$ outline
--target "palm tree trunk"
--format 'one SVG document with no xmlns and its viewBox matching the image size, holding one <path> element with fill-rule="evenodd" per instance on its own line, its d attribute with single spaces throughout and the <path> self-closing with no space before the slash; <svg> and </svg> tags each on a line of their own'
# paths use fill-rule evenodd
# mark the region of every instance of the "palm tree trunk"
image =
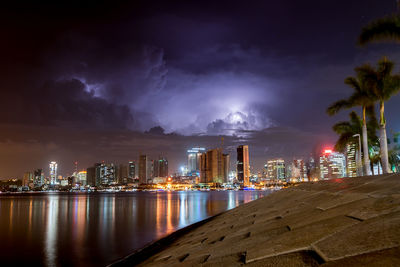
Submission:
<svg viewBox="0 0 400 267">
<path fill-rule="evenodd" d="M 382 170 L 383 174 L 390 173 L 390 171 L 388 157 L 387 137 L 386 132 L 386 124 L 384 116 L 384 103 L 382 100 L 380 103 L 380 149 L 382 166 Z"/>
<path fill-rule="evenodd" d="M 371 175 L 370 168 L 369 152 L 368 145 L 367 127 L 366 122 L 366 108 L 367 107 L 363 106 L 363 117 L 362 136 L 363 146 L 364 164 L 364 175 Z"/>
<path fill-rule="evenodd" d="M 374 165 L 371 161 L 370 165 L 370 169 L 373 176 L 374 174 L 374 167 L 373 169 Z"/>
</svg>

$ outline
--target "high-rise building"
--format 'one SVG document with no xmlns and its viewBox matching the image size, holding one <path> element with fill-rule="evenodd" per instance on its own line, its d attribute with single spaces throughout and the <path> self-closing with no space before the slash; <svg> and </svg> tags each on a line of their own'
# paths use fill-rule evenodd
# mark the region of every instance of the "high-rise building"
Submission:
<svg viewBox="0 0 400 267">
<path fill-rule="evenodd" d="M 208 151 L 200 155 L 200 183 L 216 183 L 221 184 L 227 181 L 227 173 L 225 173 L 226 169 L 224 165 L 228 160 L 226 156 L 224 156 L 222 152 L 222 148 L 216 148 Z"/>
<path fill-rule="evenodd" d="M 22 180 L 22 186 L 29 186 L 29 184 L 32 184 L 34 179 L 34 174 L 31 172 L 25 172 Z"/>
<path fill-rule="evenodd" d="M 33 181 L 34 187 L 40 187 L 45 184 L 44 174 L 42 170 L 43 169 L 36 169 L 34 172 L 34 179 Z"/>
<path fill-rule="evenodd" d="M 102 162 L 104 163 L 95 163 L 93 167 L 91 167 L 87 168 L 86 173 L 86 184 L 91 186 L 110 185 L 118 183 L 117 178 L 117 170 L 116 166 L 112 163 L 106 163 Z M 81 174 L 80 179 L 83 179 L 84 172 L 80 173 L 77 174 Z"/>
<path fill-rule="evenodd" d="M 292 174 L 290 178 L 294 178 L 300 181 L 308 181 L 307 168 L 305 164 L 303 159 L 294 159 L 292 165 Z"/>
<path fill-rule="evenodd" d="M 240 145 L 237 149 L 237 180 L 245 186 L 249 186 L 250 184 L 250 180 L 249 182 L 250 176 L 249 153 L 249 150 L 247 145 Z"/>
<path fill-rule="evenodd" d="M 289 181 L 293 176 L 293 164 L 286 164 L 285 169 L 286 167 L 285 172 L 285 176 L 287 181 Z M 266 164 L 265 163 L 264 168 L 268 169 L 268 165 Z"/>
<path fill-rule="evenodd" d="M 275 181 L 284 181 L 285 179 L 285 163 L 283 159 L 275 159 L 271 160 L 268 160 L 267 163 L 267 175 L 268 179 Z M 293 169 L 292 171 L 292 176 L 293 174 Z"/>
<path fill-rule="evenodd" d="M 117 183 L 116 170 L 116 166 L 112 163 L 102 163 L 100 166 L 100 184 L 104 185 L 108 185 Z"/>
<path fill-rule="evenodd" d="M 200 169 L 200 158 L 201 154 L 205 152 L 205 148 L 198 147 L 194 147 L 194 148 L 187 150 L 188 162 L 187 166 L 188 168 L 188 174 L 194 176 L 195 176 L 199 175 Z"/>
<path fill-rule="evenodd" d="M 147 164 L 146 177 L 147 182 L 148 182 L 154 178 L 154 161 L 152 160 L 147 160 Z"/>
<path fill-rule="evenodd" d="M 223 154 L 223 159 L 224 165 L 223 163 L 224 168 L 223 177 L 223 181 L 224 183 L 228 183 L 229 181 L 230 163 L 230 155 L 228 154 Z"/>
<path fill-rule="evenodd" d="M 94 166 L 87 168 L 87 185 L 93 186 L 97 186 L 101 183 L 99 183 L 99 179 L 96 179 L 96 171 L 97 169 L 99 174 L 100 173 L 99 168 L 100 163 L 96 163 L 95 166 Z"/>
<path fill-rule="evenodd" d="M 355 142 L 351 142 L 351 143 L 346 144 L 346 163 L 347 177 L 357 177 L 357 159 L 356 161 L 357 153 L 357 146 Z"/>
<path fill-rule="evenodd" d="M 135 161 L 129 161 L 128 166 L 128 178 L 132 180 L 132 182 L 134 178 L 135 180 L 136 170 L 136 166 Z"/>
<path fill-rule="evenodd" d="M 53 185 L 57 184 L 57 167 L 58 169 L 57 163 L 53 161 L 49 164 L 50 176 L 50 184 Z"/>
<path fill-rule="evenodd" d="M 154 163 L 153 167 L 154 171 L 154 177 L 168 177 L 168 163 L 167 159 L 163 158 L 160 157 L 159 160 L 155 160 Z"/>
<path fill-rule="evenodd" d="M 346 159 L 345 155 L 341 153 L 335 152 L 329 149 L 325 149 L 320 157 L 320 178 L 323 179 L 329 179 L 340 178 L 345 177 L 346 173 Z"/>
<path fill-rule="evenodd" d="M 145 155 L 140 155 L 139 158 L 139 183 L 144 184 L 148 183 L 147 182 L 147 156 Z"/>
<path fill-rule="evenodd" d="M 87 171 L 81 171 L 77 173 L 77 180 L 80 185 L 85 186 L 87 185 Z"/>
<path fill-rule="evenodd" d="M 117 180 L 118 184 L 126 184 L 128 182 L 129 166 L 122 164 L 120 164 L 118 168 L 117 175 Z"/>
</svg>

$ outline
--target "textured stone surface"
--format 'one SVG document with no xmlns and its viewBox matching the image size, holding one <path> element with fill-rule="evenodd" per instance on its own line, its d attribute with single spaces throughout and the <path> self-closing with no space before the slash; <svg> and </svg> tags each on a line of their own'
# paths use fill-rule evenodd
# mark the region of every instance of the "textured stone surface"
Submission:
<svg viewBox="0 0 400 267">
<path fill-rule="evenodd" d="M 140 263 L 127 260 L 122 265 L 165 266 L 239 266 L 245 265 L 259 266 L 400 266 L 400 175 L 391 174 L 371 177 L 347 178 L 303 184 L 279 191 L 261 199 L 248 203 L 218 216 L 175 240 L 160 251 Z"/>
</svg>

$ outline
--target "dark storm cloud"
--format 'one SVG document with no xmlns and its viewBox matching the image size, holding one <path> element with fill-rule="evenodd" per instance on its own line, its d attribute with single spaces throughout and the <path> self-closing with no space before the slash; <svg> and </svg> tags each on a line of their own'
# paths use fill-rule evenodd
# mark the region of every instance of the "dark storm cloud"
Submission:
<svg viewBox="0 0 400 267">
<path fill-rule="evenodd" d="M 127 106 L 119 106 L 109 102 L 101 98 L 95 97 L 92 92 L 86 91 L 86 86 L 78 80 L 73 79 L 69 80 L 51 81 L 45 83 L 43 86 L 26 91 L 22 98 L 19 91 L 2 91 L 4 96 L 0 102 L 1 123 L 16 123 L 40 125 L 56 125 L 61 126 L 106 128 L 115 127 L 123 129 L 135 124 L 132 114 Z"/>
<path fill-rule="evenodd" d="M 83 164 L 91 164 L 100 158 L 122 161 L 141 151 L 157 154 L 157 151 L 167 153 L 174 167 L 183 163 L 185 149 L 197 144 L 212 147 L 219 146 L 219 135 L 226 135 L 226 144 L 233 152 L 236 144 L 250 143 L 255 168 L 260 168 L 267 158 L 281 155 L 286 157 L 305 156 L 319 143 L 334 142 L 331 126 L 335 121 L 347 118 L 345 111 L 333 119 L 325 115 L 326 106 L 338 99 L 348 96 L 348 88 L 342 83 L 345 77 L 352 74 L 355 66 L 368 61 L 372 63 L 383 54 L 399 59 L 398 46 L 382 45 L 361 49 L 354 44 L 361 28 L 370 20 L 395 12 L 395 1 L 282 1 L 151 1 L 89 1 L 55 2 L 51 4 L 23 2 L 7 3 L 0 12 L 0 32 L 3 39 L 0 43 L 1 73 L 0 123 L 13 130 L 3 132 L 1 145 L 18 160 L 17 154 L 33 154 L 47 162 L 50 158 L 71 161 L 81 154 Z M 16 141 L 13 131 L 22 131 L 18 124 L 40 125 L 36 132 L 50 131 L 64 138 L 55 140 L 50 135 L 36 136 L 35 129 L 27 126 L 35 137 L 25 136 Z M 399 113 L 397 105 L 389 103 L 387 107 L 391 114 Z M 398 119 L 389 114 L 394 129 Z M 59 134 L 74 131 L 76 135 Z"/>
</svg>

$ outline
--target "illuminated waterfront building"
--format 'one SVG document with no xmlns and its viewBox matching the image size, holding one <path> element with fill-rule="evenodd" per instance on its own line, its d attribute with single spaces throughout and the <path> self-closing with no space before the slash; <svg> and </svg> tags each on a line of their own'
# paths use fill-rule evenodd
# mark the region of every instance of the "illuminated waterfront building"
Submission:
<svg viewBox="0 0 400 267">
<path fill-rule="evenodd" d="M 79 173 L 78 171 L 77 178 L 77 179 L 82 186 L 86 186 L 87 184 L 87 171 L 80 171 Z"/>
<path fill-rule="evenodd" d="M 97 186 L 101 183 L 99 183 L 99 179 L 95 179 L 97 178 L 96 174 L 98 169 L 98 167 L 100 164 L 101 163 L 96 163 L 95 166 L 94 166 L 87 168 L 87 185 L 93 186 Z M 100 175 L 98 175 L 99 178 Z M 99 170 L 98 173 L 99 174 Z"/>
<path fill-rule="evenodd" d="M 292 171 L 291 178 L 294 178 L 298 180 L 299 181 L 308 181 L 307 170 L 307 168 L 305 164 L 303 159 L 294 159 L 292 165 Z"/>
<path fill-rule="evenodd" d="M 50 184 L 53 185 L 57 184 L 57 167 L 58 169 L 57 163 L 53 161 L 49 164 L 50 176 Z"/>
<path fill-rule="evenodd" d="M 228 155 L 222 153 L 222 148 L 216 148 L 208 151 L 200 155 L 200 183 L 217 183 L 221 184 L 226 183 L 228 179 L 228 175 L 229 171 L 226 172 L 225 163 L 229 161 Z"/>
<path fill-rule="evenodd" d="M 358 155 L 357 150 L 357 146 L 355 142 L 351 142 L 351 143 L 346 144 L 346 165 L 347 177 L 357 177 L 357 161 L 356 159 Z"/>
<path fill-rule="evenodd" d="M 107 185 L 114 184 L 117 182 L 116 175 L 116 168 L 114 164 L 112 163 L 101 163 L 98 167 L 100 170 L 100 174 L 99 172 L 100 178 L 99 176 L 100 184 L 103 185 Z"/>
<path fill-rule="evenodd" d="M 145 155 L 140 155 L 139 158 L 139 183 L 144 184 L 148 183 L 147 182 L 147 156 Z"/>
<path fill-rule="evenodd" d="M 278 181 L 284 181 L 285 179 L 285 161 L 282 159 L 275 159 L 271 160 L 268 160 L 267 163 L 267 176 L 269 180 Z"/>
<path fill-rule="evenodd" d="M 160 157 L 159 160 L 155 160 L 154 163 L 153 170 L 154 168 L 154 177 L 167 177 L 168 175 L 168 163 L 167 159 L 163 158 Z"/>
<path fill-rule="evenodd" d="M 293 171 L 293 164 L 288 164 L 284 167 L 286 168 L 285 171 L 285 176 L 287 181 L 289 181 L 293 176 L 292 169 Z M 264 166 L 265 169 L 268 169 L 268 165 L 266 163 Z"/>
<path fill-rule="evenodd" d="M 249 186 L 250 184 L 249 180 L 250 176 L 249 154 L 249 150 L 247 145 L 240 145 L 237 149 L 237 180 L 245 186 Z"/>
<path fill-rule="evenodd" d="M 33 179 L 34 179 L 33 181 L 34 187 L 42 187 L 40 186 L 44 185 L 45 181 L 44 174 L 42 169 L 37 169 L 34 171 L 34 175 Z"/>
<path fill-rule="evenodd" d="M 341 153 L 335 152 L 329 149 L 325 149 L 320 157 L 320 178 L 323 179 L 328 179 L 341 178 L 346 176 L 346 159 L 345 155 Z"/>
<path fill-rule="evenodd" d="M 22 182 L 22 186 L 29 186 L 29 184 L 33 184 L 34 176 L 35 175 L 31 172 L 25 172 L 23 176 Z"/>
<path fill-rule="evenodd" d="M 194 148 L 187 150 L 188 162 L 187 164 L 188 172 L 189 175 L 195 176 L 199 175 L 200 169 L 200 155 L 206 151 L 205 148 L 198 147 L 194 147 Z"/>
<path fill-rule="evenodd" d="M 128 181 L 129 169 L 129 165 L 120 164 L 117 171 L 117 183 L 120 184 L 126 184 Z"/>
<path fill-rule="evenodd" d="M 152 160 L 147 160 L 147 162 L 146 169 L 147 167 L 146 174 L 146 178 L 147 182 L 148 182 L 154 178 L 154 161 Z"/>
<path fill-rule="evenodd" d="M 132 182 L 135 177 L 136 173 L 136 166 L 135 161 L 129 161 L 128 166 L 128 178 L 131 179 Z"/>
<path fill-rule="evenodd" d="M 117 173 L 116 166 L 112 163 L 106 163 L 102 162 L 104 163 L 97 163 L 92 167 L 87 168 L 86 173 L 86 184 L 91 186 L 108 185 L 116 184 L 117 182 Z M 80 177 L 83 177 L 83 173 L 81 174 L 82 176 Z"/>
<path fill-rule="evenodd" d="M 224 164 L 223 163 L 224 169 L 223 175 L 224 183 L 228 183 L 229 181 L 230 164 L 230 155 L 228 154 L 223 154 L 223 158 Z"/>
</svg>

